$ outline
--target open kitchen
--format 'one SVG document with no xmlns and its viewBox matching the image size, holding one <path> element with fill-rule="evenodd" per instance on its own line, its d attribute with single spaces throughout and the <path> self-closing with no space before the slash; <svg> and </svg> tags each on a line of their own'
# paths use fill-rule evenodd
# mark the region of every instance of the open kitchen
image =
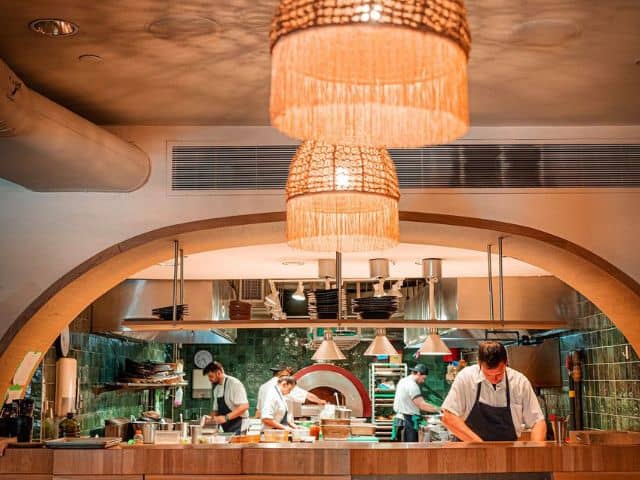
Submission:
<svg viewBox="0 0 640 480">
<path fill-rule="evenodd" d="M 606 2 L 443 0 L 335 0 L 121 1 L 94 6 L 74 0 L 0 1 L 0 393 L 0 480 L 254 480 L 509 479 L 552 480 L 640 478 L 640 269 L 636 245 L 640 230 L 640 101 L 637 91 L 640 6 L 624 0 Z"/>
</svg>

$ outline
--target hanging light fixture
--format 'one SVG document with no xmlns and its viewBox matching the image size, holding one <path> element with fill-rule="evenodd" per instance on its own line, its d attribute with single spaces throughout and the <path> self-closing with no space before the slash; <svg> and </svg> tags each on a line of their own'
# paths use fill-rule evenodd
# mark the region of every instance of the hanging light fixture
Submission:
<svg viewBox="0 0 640 480">
<path fill-rule="evenodd" d="M 423 274 L 427 280 L 429 288 L 429 304 L 430 320 L 436 321 L 435 306 L 435 286 L 439 281 L 442 275 L 442 259 L 423 259 Z M 428 335 L 425 341 L 417 352 L 421 355 L 433 355 L 435 356 L 450 355 L 451 351 L 442 340 L 438 332 L 438 328 L 429 328 Z"/>
<path fill-rule="evenodd" d="M 376 328 L 376 334 L 374 339 L 363 355 L 366 356 L 393 355 L 397 355 L 398 353 L 393 346 L 386 335 L 386 330 L 383 328 Z"/>
<path fill-rule="evenodd" d="M 271 26 L 270 39 L 272 66 L 270 111 L 272 125 L 293 138 L 321 140 L 329 143 L 394 147 L 411 147 L 449 142 L 463 135 L 468 128 L 468 96 L 467 65 L 471 42 L 463 0 L 313 0 L 281 0 Z"/>
<path fill-rule="evenodd" d="M 312 357 L 312 360 L 319 362 L 345 360 L 346 358 L 333 339 L 332 331 L 327 329 L 324 334 L 324 338 L 318 349 Z"/>
<path fill-rule="evenodd" d="M 395 246 L 399 240 L 399 216 L 398 212 L 399 190 L 395 166 L 386 150 L 370 147 L 335 145 L 312 141 L 307 141 L 300 146 L 291 163 L 286 189 L 287 201 L 287 240 L 291 247 L 305 250 L 347 252 L 381 250 Z"/>
<path fill-rule="evenodd" d="M 292 299 L 299 301 L 302 301 L 306 299 L 304 291 L 303 282 L 299 280 L 297 290 L 292 294 Z"/>
</svg>

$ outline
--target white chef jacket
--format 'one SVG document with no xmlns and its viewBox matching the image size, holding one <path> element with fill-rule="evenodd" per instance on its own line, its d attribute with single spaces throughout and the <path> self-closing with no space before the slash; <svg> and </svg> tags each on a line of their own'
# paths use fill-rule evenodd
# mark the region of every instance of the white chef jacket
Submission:
<svg viewBox="0 0 640 480">
<path fill-rule="evenodd" d="M 266 397 L 261 410 L 261 419 L 271 419 L 283 425 L 288 425 L 289 413 L 285 398 L 275 384 L 267 392 Z"/>
<path fill-rule="evenodd" d="M 272 377 L 272 378 L 260 386 L 258 393 L 256 409 L 262 412 L 265 401 L 268 394 L 277 384 L 278 380 L 278 377 Z M 285 399 L 299 403 L 305 403 L 308 393 L 309 392 L 296 385 Z"/>
<path fill-rule="evenodd" d="M 224 398 L 225 402 L 232 412 L 234 410 L 240 405 L 248 403 L 248 400 L 245 388 L 241 381 L 234 377 L 225 374 L 225 378 L 222 384 L 215 386 L 213 390 L 213 411 L 218 411 L 217 398 L 223 395 L 224 391 Z M 247 409 L 242 415 L 242 417 L 248 417 L 249 414 Z"/>
<path fill-rule="evenodd" d="M 478 364 L 463 369 L 458 373 L 444 402 L 442 408 L 466 420 L 473 407 L 477 393 L 478 384 L 482 383 L 480 402 L 493 407 L 505 407 L 507 402 L 506 397 L 506 385 L 505 378 L 494 387 L 485 377 Z M 522 373 L 507 367 L 505 377 L 508 376 L 511 405 L 511 415 L 518 438 L 523 430 L 523 425 L 531 427 L 544 418 L 543 414 L 530 382 Z"/>
</svg>

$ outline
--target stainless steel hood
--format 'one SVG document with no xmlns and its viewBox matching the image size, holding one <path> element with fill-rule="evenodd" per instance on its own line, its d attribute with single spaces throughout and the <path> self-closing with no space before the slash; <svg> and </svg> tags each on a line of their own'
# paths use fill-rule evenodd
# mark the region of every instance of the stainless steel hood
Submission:
<svg viewBox="0 0 640 480">
<path fill-rule="evenodd" d="M 542 277 L 504 277 L 505 320 L 515 320 L 534 323 L 563 321 L 571 324 L 577 317 L 577 292 L 553 276 Z M 447 320 L 477 321 L 489 319 L 489 296 L 487 290 L 487 278 L 444 278 L 436 286 L 436 318 L 442 321 L 442 329 L 446 329 L 441 335 L 449 347 L 474 348 L 480 340 L 485 339 L 485 332 L 481 330 L 447 329 Z M 408 290 L 405 305 L 404 317 L 410 319 L 428 319 L 428 290 L 425 286 Z M 406 348 L 418 348 L 427 336 L 427 329 L 405 329 L 405 339 Z M 519 335 L 528 335 L 529 331 L 521 330 Z"/>
<path fill-rule="evenodd" d="M 184 294 L 184 303 L 189 304 L 189 316 L 185 319 L 202 320 L 211 320 L 211 330 L 185 330 L 179 329 L 168 331 L 128 331 L 122 327 L 122 320 L 133 318 L 150 318 L 153 308 L 171 305 L 172 299 L 172 282 L 168 280 L 126 280 L 98 299 L 93 306 L 92 331 L 96 333 L 112 333 L 141 340 L 169 343 L 232 344 L 236 337 L 235 329 L 216 329 L 216 321 L 228 319 L 226 306 L 233 297 L 232 289 L 227 281 L 185 281 Z"/>
</svg>

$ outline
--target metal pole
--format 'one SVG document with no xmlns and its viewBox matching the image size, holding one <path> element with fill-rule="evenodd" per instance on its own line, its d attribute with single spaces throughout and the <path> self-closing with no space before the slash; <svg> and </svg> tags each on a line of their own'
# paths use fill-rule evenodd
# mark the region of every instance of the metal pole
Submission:
<svg viewBox="0 0 640 480">
<path fill-rule="evenodd" d="M 503 279 L 503 237 L 498 237 L 499 263 L 499 290 L 500 312 L 500 321 L 504 323 L 504 302 Z"/>
<path fill-rule="evenodd" d="M 177 287 L 178 267 L 179 245 L 179 241 L 174 239 L 174 258 L 173 281 L 172 289 L 173 303 L 173 314 L 172 318 L 174 322 L 177 320 Z"/>
<path fill-rule="evenodd" d="M 336 252 L 336 284 L 337 288 L 338 300 L 337 321 L 342 319 L 342 301 L 341 303 L 342 297 L 342 256 L 341 252 Z"/>
<path fill-rule="evenodd" d="M 180 302 L 179 302 L 182 306 L 184 303 L 184 249 L 180 248 L 179 252 L 180 260 Z"/>
<path fill-rule="evenodd" d="M 494 297 L 493 293 L 492 270 L 492 245 L 488 243 L 487 247 L 488 265 L 488 282 L 489 304 L 489 316 L 491 321 L 494 321 Z"/>
</svg>

